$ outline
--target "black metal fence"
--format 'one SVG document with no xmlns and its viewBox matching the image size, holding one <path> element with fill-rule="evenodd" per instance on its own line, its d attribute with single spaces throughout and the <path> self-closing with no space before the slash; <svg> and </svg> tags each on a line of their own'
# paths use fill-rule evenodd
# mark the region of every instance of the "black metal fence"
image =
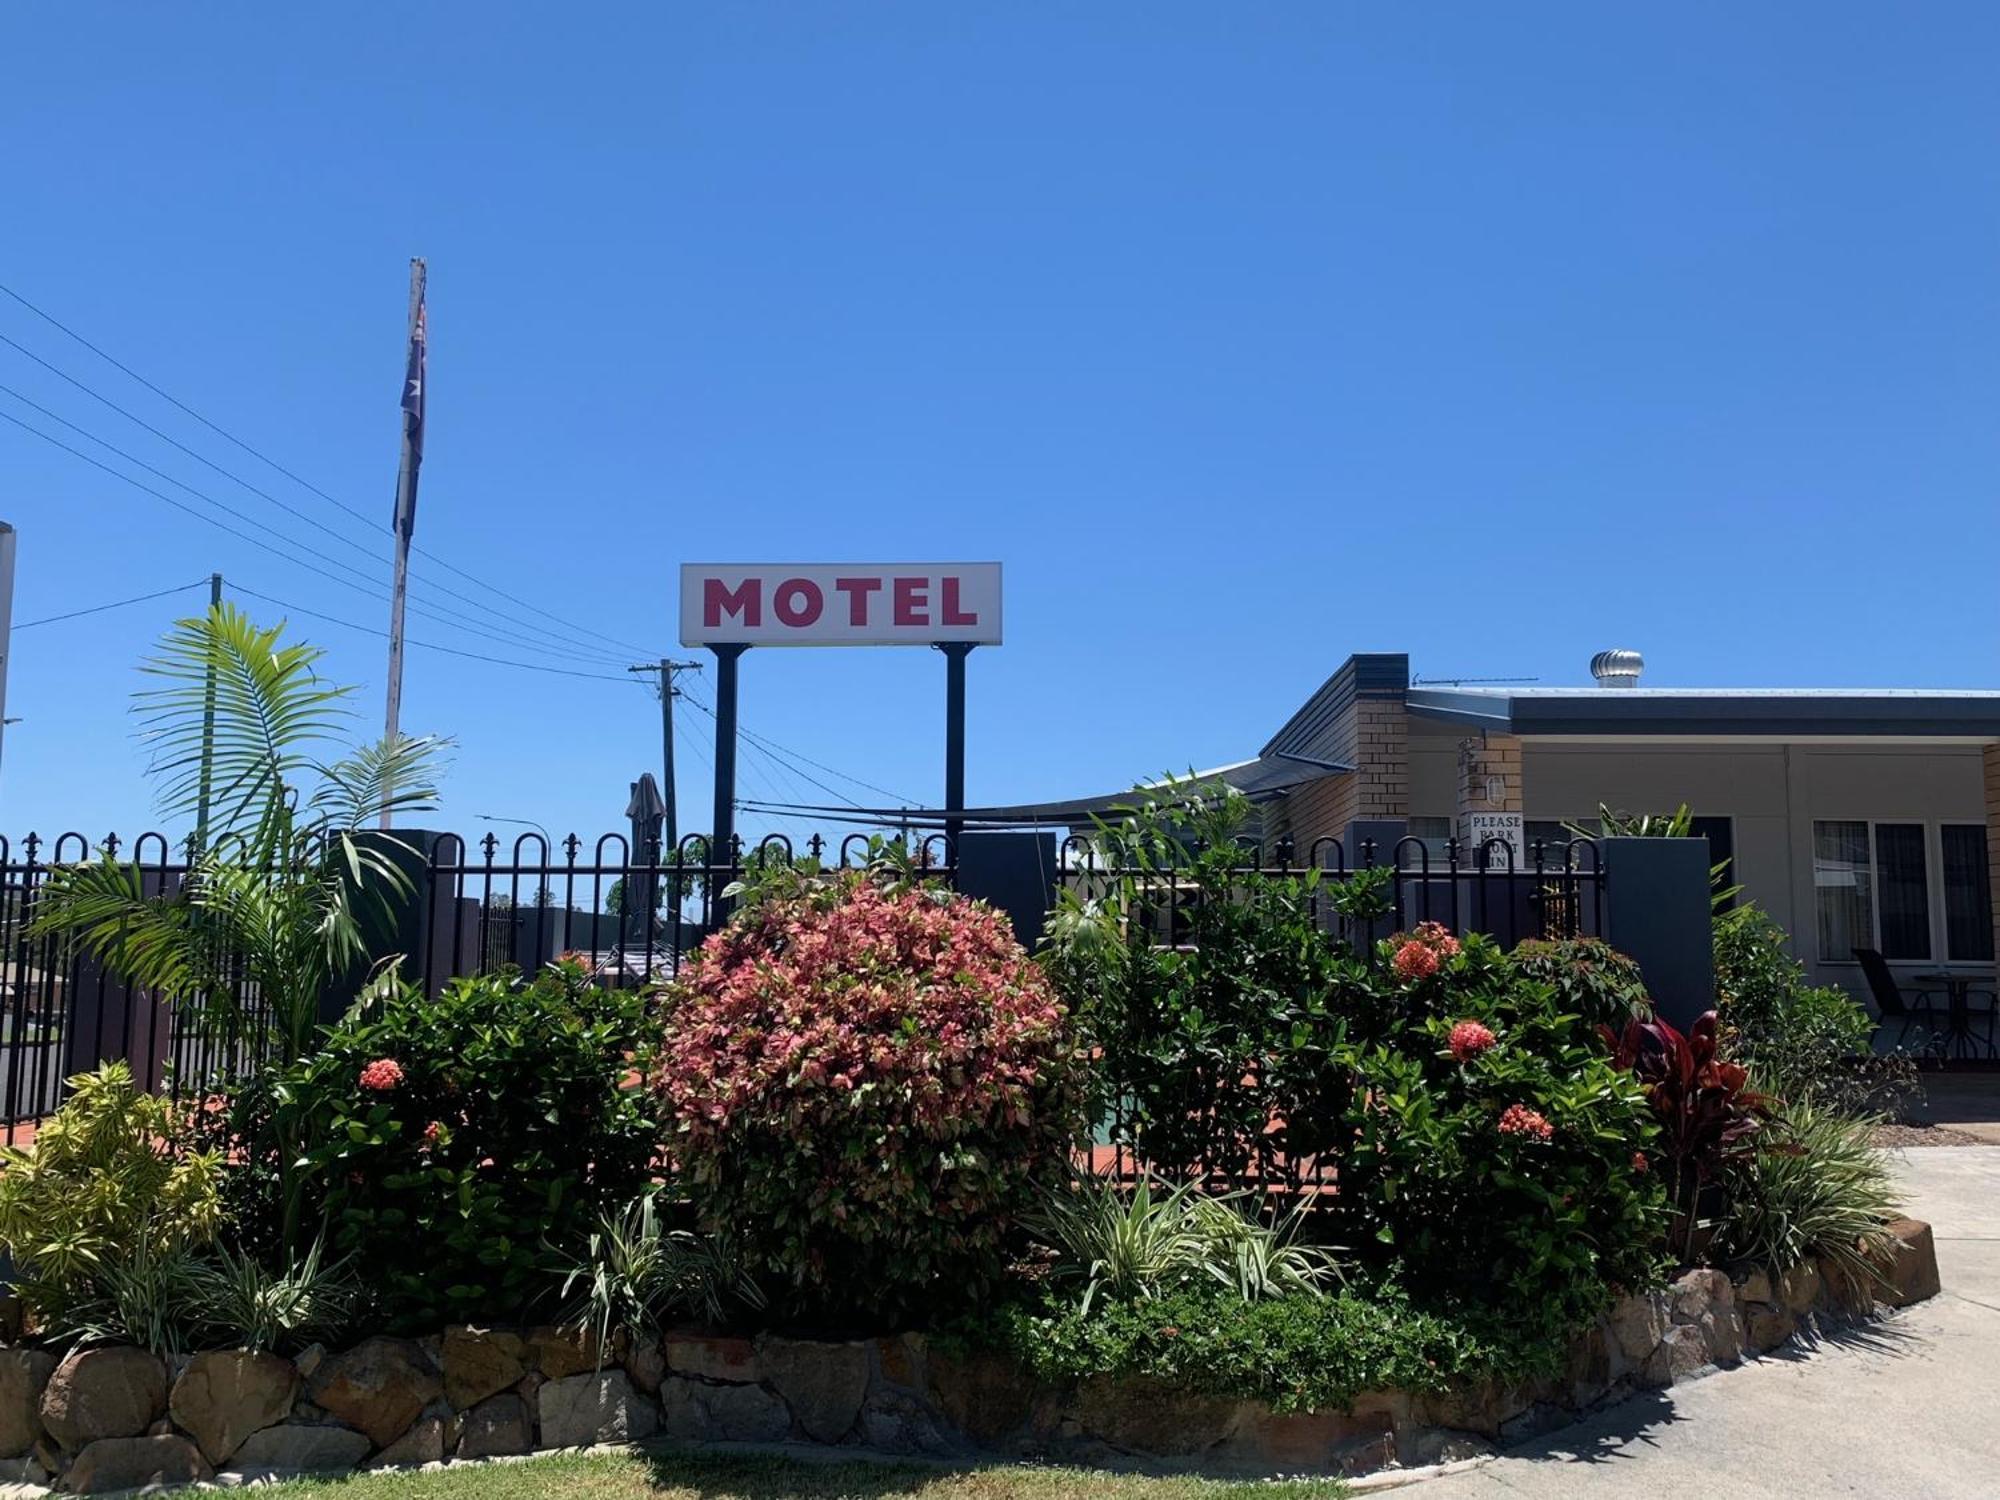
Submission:
<svg viewBox="0 0 2000 1500">
<path fill-rule="evenodd" d="M 67 937 L 32 930 L 38 902 L 53 870 L 105 855 L 125 857 L 147 895 L 170 895 L 181 887 L 188 868 L 163 835 L 148 833 L 125 845 L 114 834 L 95 844 L 80 833 L 65 833 L 46 845 L 32 832 L 17 845 L 0 837 L 0 1110 L 4 1110 L 6 1141 L 14 1144 L 19 1124 L 50 1114 L 64 1095 L 66 1078 L 110 1060 L 126 1060 L 140 1085 L 152 1091 L 199 1086 L 201 1081 L 226 1076 L 267 1051 L 269 1014 L 254 986 L 222 955 L 228 999 L 212 1025 L 201 1004 L 173 1006 L 111 974 Z"/>
<path fill-rule="evenodd" d="M 1320 883 L 1308 901 L 1324 927 L 1355 943 L 1369 943 L 1425 922 L 1437 922 L 1455 933 L 1486 932 L 1508 948 L 1525 939 L 1600 936 L 1604 930 L 1605 880 L 1595 841 L 1533 842 L 1521 858 L 1506 842 L 1495 839 L 1473 852 L 1451 839 L 1439 846 L 1408 836 L 1385 851 L 1364 839 L 1351 856 L 1339 838 L 1315 840 L 1302 858 L 1290 842 L 1243 845 L 1243 873 L 1283 880 L 1319 871 Z M 1149 887 L 1148 909 L 1156 942 L 1177 943 L 1191 889 L 1170 864 L 1131 865 L 1107 861 L 1097 840 L 1075 836 L 1061 845 L 1061 882 L 1086 897 L 1118 880 L 1138 880 Z M 1357 872 L 1385 866 L 1393 872 L 1386 877 L 1387 912 L 1359 923 L 1335 912 L 1330 887 Z"/>
<path fill-rule="evenodd" d="M 706 837 L 697 834 L 681 839 L 675 859 L 643 846 L 637 854 L 625 835 L 608 834 L 587 845 L 573 834 L 553 846 L 539 834 L 522 835 L 507 849 L 490 833 L 473 846 L 455 835 L 439 836 L 429 849 L 422 884 L 422 938 L 417 967 L 424 984 L 434 989 L 454 977 L 512 965 L 531 972 L 562 954 L 581 958 L 602 983 L 641 984 L 675 975 L 683 958 L 727 919 L 731 888 L 763 866 L 807 860 L 824 867 L 856 868 L 874 856 L 870 835 L 852 834 L 831 840 L 817 833 L 799 843 L 778 834 L 751 843 L 734 837 L 725 858 L 713 857 Z M 955 881 L 948 843 L 941 833 L 899 844 L 905 858 L 929 878 Z"/>
<path fill-rule="evenodd" d="M 587 844 L 573 835 L 556 843 L 528 833 L 503 850 L 500 840 L 424 834 L 408 865 L 413 891 L 381 954 L 403 953 L 411 976 L 433 990 L 455 977 L 515 966 L 529 972 L 565 953 L 582 957 L 602 984 L 639 985 L 665 978 L 727 917 L 733 886 L 765 864 L 803 859 L 849 868 L 883 856 L 879 841 L 865 834 L 732 843 L 719 857 L 701 834 L 684 838 L 672 856 L 614 833 Z M 211 1017 L 200 1003 L 171 1004 L 110 974 L 69 939 L 33 928 L 38 899 L 54 869 L 107 855 L 127 861 L 147 895 L 172 895 L 189 868 L 164 836 L 151 832 L 127 844 L 66 833 L 47 845 L 31 834 L 16 846 L 0 838 L 0 1102 L 7 1140 L 60 1104 L 66 1078 L 106 1060 L 125 1058 L 144 1087 L 178 1093 L 201 1093 L 267 1053 L 270 1016 L 254 986 L 223 961 L 228 1001 Z M 1508 846 L 1497 841 L 1471 857 L 1453 843 L 1436 850 L 1411 838 L 1384 852 L 1365 842 L 1352 853 L 1327 838 L 1300 855 L 1286 844 L 1245 848 L 1243 869 L 1281 878 L 1319 869 L 1325 881 L 1388 862 L 1390 913 L 1342 936 L 1365 942 L 1424 921 L 1439 921 L 1456 932 L 1487 931 L 1509 945 L 1525 937 L 1595 935 L 1604 930 L 1605 882 L 1593 842 L 1533 846 L 1518 867 Z M 1131 875 L 1153 881 L 1156 941 L 1174 943 L 1189 891 L 1170 869 L 1133 870 L 1105 862 L 1096 841 L 1075 837 L 1056 847 L 1047 885 L 1048 906 L 1062 887 L 1087 895 L 1094 885 Z M 952 842 L 936 833 L 897 843 L 898 857 L 929 877 L 984 895 L 961 878 Z M 1339 921 L 1323 882 L 1312 899 L 1331 931 Z"/>
</svg>

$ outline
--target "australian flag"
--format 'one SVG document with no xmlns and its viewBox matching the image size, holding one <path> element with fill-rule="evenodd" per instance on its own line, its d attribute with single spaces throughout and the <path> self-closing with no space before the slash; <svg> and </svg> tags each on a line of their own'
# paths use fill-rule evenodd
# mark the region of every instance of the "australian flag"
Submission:
<svg viewBox="0 0 2000 1500">
<path fill-rule="evenodd" d="M 424 303 L 420 299 L 409 345 L 405 384 L 401 404 L 405 417 L 405 433 L 409 445 L 410 471 L 406 504 L 399 505 L 394 525 L 405 535 L 413 534 L 416 497 L 416 471 L 423 454 L 426 371 L 427 358 L 426 312 Z"/>
</svg>

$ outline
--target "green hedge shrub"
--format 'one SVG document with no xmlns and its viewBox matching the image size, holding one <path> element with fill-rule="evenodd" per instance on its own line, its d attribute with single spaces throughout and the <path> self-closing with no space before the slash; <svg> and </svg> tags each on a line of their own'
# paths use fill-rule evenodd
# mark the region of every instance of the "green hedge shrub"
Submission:
<svg viewBox="0 0 2000 1500">
<path fill-rule="evenodd" d="M 1760 1088 L 1784 1100 L 1851 1114 L 1875 1110 L 1890 1111 L 1917 1087 L 1914 1061 L 1905 1053 L 1877 1054 L 1874 1047 L 1875 1023 L 1864 1006 L 1840 988 L 1811 985 L 1805 967 L 1789 952 L 1789 938 L 1781 926 L 1759 907 L 1746 905 L 1718 916 L 1713 926 L 1718 1011 L 1725 1051 L 1751 1069 Z"/>
<path fill-rule="evenodd" d="M 1352 1144 L 1340 1154 L 1337 1221 L 1355 1244 L 1397 1259 L 1414 1286 L 1429 1294 L 1482 1298 L 1537 1310 L 1552 1330 L 1572 1323 L 1601 1307 L 1612 1285 L 1642 1285 L 1657 1272 L 1664 1225 L 1663 1196 L 1650 1150 L 1656 1130 L 1641 1087 L 1613 1064 L 1594 1027 L 1558 1002 L 1550 985 L 1523 980 L 1493 943 L 1476 935 L 1458 941 L 1421 932 L 1386 945 L 1391 972 L 1423 969 L 1401 982 L 1409 1001 L 1400 1027 L 1348 1054 L 1356 1078 L 1344 1121 Z M 1431 951 L 1430 964 L 1413 963 L 1412 947 Z"/>
<path fill-rule="evenodd" d="M 1653 1007 L 1637 963 L 1598 938 L 1579 938 L 1563 940 L 1529 939 L 1516 945 L 1509 957 L 1513 970 L 1527 981 L 1549 985 L 1558 1008 L 1579 1014 L 1586 1022 L 1621 1028 L 1629 1018 L 1650 1016 Z"/>
<path fill-rule="evenodd" d="M 478 1317 L 519 1318 L 558 1290 L 563 1255 L 582 1249 L 604 1212 L 629 1202 L 648 1181 L 657 1138 L 647 1092 L 629 1083 L 648 1058 L 651 1037 L 641 996 L 590 985 L 582 964 L 559 960 L 528 980 L 511 973 L 453 980 L 433 999 L 409 984 L 383 984 L 327 1033 L 320 1049 L 244 1092 L 232 1113 L 245 1139 L 302 1142 L 307 1180 L 318 1188 L 308 1223 L 325 1222 L 329 1254 L 348 1259 L 366 1274 L 385 1324 L 417 1331 Z M 269 1185 L 268 1162 L 241 1164 L 251 1188 Z"/>
</svg>

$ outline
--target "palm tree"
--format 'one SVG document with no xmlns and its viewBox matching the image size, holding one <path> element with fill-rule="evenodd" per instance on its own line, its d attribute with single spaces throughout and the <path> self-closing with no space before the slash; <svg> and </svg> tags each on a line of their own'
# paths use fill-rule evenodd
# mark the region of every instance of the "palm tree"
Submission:
<svg viewBox="0 0 2000 1500">
<path fill-rule="evenodd" d="M 38 898 L 34 931 L 66 933 L 127 982 L 154 990 L 180 1013 L 235 1037 L 243 1034 L 242 994 L 254 993 L 266 1010 L 277 1060 L 288 1064 L 308 1048 L 318 1026 L 322 997 L 370 959 L 367 922 L 413 886 L 395 857 L 416 852 L 392 835 L 360 832 L 387 812 L 424 812 L 435 805 L 434 777 L 443 741 L 408 737 L 352 748 L 338 758 L 325 759 L 351 718 L 350 689 L 319 677 L 320 648 L 283 642 L 284 625 L 262 630 L 232 605 L 218 603 L 207 615 L 177 622 L 141 670 L 161 683 L 134 695 L 166 817 L 207 824 L 190 846 L 187 876 L 175 890 L 148 893 L 138 867 L 111 856 L 56 870 Z"/>
</svg>

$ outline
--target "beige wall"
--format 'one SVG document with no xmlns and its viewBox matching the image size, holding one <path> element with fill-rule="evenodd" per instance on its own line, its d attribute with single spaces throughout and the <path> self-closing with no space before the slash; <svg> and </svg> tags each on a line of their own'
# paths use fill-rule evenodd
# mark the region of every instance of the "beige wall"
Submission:
<svg viewBox="0 0 2000 1500">
<path fill-rule="evenodd" d="M 1666 742 L 1632 743 L 1571 739 L 1538 741 L 1524 740 L 1524 810 L 1528 818 L 1557 820 L 1593 816 L 1601 802 L 1623 811 L 1668 811 L 1685 801 L 1697 814 L 1733 818 L 1737 878 L 1748 894 L 1794 934 L 1795 950 L 1821 981 L 1862 988 L 1852 962 L 1825 962 L 1815 950 L 1811 825 L 1816 818 L 1982 823 L 1987 819 L 1982 747 L 1976 744 L 1928 746 Z M 1411 720 L 1409 814 L 1450 817 L 1454 812 L 1460 728 Z M 1930 870 L 1933 884 L 1942 877 L 1933 833 Z M 1934 934 L 1934 952 L 1943 955 L 1941 932 Z"/>
</svg>

